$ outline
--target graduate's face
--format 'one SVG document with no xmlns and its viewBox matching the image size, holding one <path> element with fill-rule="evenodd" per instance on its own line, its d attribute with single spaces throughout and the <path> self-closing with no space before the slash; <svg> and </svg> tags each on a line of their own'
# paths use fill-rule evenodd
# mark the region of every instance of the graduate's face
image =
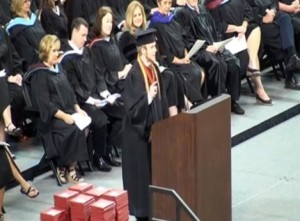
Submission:
<svg viewBox="0 0 300 221">
<path fill-rule="evenodd" d="M 47 63 L 52 66 L 58 63 L 59 61 L 59 53 L 60 45 L 58 42 L 54 44 L 50 49 L 48 56 Z"/>
<path fill-rule="evenodd" d="M 154 43 L 150 43 L 146 45 L 145 46 L 145 55 L 147 59 L 153 62 L 157 61 L 156 60 L 156 54 L 157 50 L 156 46 L 156 42 L 152 42 Z"/>
<path fill-rule="evenodd" d="M 141 7 L 138 7 L 134 10 L 133 15 L 133 26 L 136 28 L 140 28 L 142 26 L 143 22 L 143 17 L 142 12 L 140 8 Z"/>
<path fill-rule="evenodd" d="M 162 1 L 158 2 L 158 6 L 160 13 L 167 15 L 170 11 L 171 9 L 172 4 L 172 0 L 160 0 Z"/>
<path fill-rule="evenodd" d="M 109 13 L 107 13 L 102 19 L 102 23 L 101 32 L 102 36 L 106 37 L 110 36 L 112 30 L 113 24 L 113 19 L 111 14 Z"/>
<path fill-rule="evenodd" d="M 195 7 L 197 6 L 199 1 L 197 0 L 187 0 L 187 2 L 190 6 Z"/>
<path fill-rule="evenodd" d="M 26 14 L 30 11 L 31 1 L 32 0 L 23 0 L 23 4 L 21 8 L 21 12 L 22 14 Z"/>
<path fill-rule="evenodd" d="M 83 25 L 80 25 L 80 27 L 78 29 L 74 28 L 72 34 L 72 42 L 74 42 L 76 46 L 80 49 L 83 47 L 87 39 L 88 32 L 88 28 Z"/>
</svg>

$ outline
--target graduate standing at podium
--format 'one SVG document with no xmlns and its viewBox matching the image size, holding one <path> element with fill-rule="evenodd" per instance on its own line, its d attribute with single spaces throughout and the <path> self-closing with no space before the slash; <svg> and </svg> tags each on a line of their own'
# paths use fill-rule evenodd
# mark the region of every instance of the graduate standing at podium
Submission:
<svg viewBox="0 0 300 221">
<path fill-rule="evenodd" d="M 137 33 L 138 56 L 125 81 L 124 96 L 126 111 L 126 116 L 124 122 L 126 134 L 123 138 L 122 155 L 122 168 L 124 189 L 128 190 L 129 204 L 129 211 L 131 215 L 136 216 L 137 220 L 148 220 L 149 201 L 148 194 L 148 187 L 151 182 L 151 126 L 156 122 L 168 117 L 168 105 L 164 89 L 160 77 L 158 68 L 154 65 L 156 50 L 155 33 L 154 29 L 143 30 Z"/>
</svg>

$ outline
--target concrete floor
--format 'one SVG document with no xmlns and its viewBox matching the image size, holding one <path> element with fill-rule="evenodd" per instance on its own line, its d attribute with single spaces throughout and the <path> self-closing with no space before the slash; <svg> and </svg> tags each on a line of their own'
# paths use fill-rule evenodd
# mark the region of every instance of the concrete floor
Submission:
<svg viewBox="0 0 300 221">
<path fill-rule="evenodd" d="M 232 148 L 232 205 L 233 221 L 300 221 L 300 145 L 299 143 L 300 119 L 299 115 L 266 131 Z M 265 85 L 271 96 L 275 101 L 273 107 L 254 106 L 255 100 L 253 96 L 245 92 L 240 101 L 246 111 L 246 115 L 242 116 L 232 115 L 232 135 L 237 134 L 246 129 L 272 116 L 281 112 L 290 107 L 299 103 L 300 96 L 300 92 L 297 92 L 283 89 L 283 82 L 277 82 L 269 78 L 265 78 Z M 50 171 L 34 180 L 33 184 L 40 189 L 40 196 L 36 199 L 29 199 L 20 194 L 19 187 L 14 188 L 6 192 L 5 199 L 5 207 L 7 211 L 6 217 L 6 221 L 36 221 L 40 220 L 39 215 L 41 211 L 53 206 L 53 194 L 69 186 L 58 187 Z M 111 173 L 93 172 L 86 172 L 85 180 L 97 186 L 101 186 L 109 188 L 122 188 L 121 168 L 114 168 Z M 17 162 L 20 166 L 22 170 L 37 163 L 42 155 L 42 149 L 34 143 L 30 143 L 35 148 L 27 148 L 19 146 L 13 150 L 17 155 Z M 244 90 L 248 90 L 246 85 L 243 85 Z"/>
</svg>

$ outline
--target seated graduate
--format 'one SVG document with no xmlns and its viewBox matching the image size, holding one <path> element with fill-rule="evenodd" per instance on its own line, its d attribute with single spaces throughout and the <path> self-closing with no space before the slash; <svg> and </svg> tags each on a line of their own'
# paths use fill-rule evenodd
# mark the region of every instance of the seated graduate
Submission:
<svg viewBox="0 0 300 221">
<path fill-rule="evenodd" d="M 123 28 L 123 32 L 119 33 L 119 44 L 120 48 L 127 60 L 127 61 L 131 63 L 136 60 L 137 55 L 136 36 L 136 30 L 141 29 L 146 30 L 146 17 L 144 9 L 142 5 L 137 1 L 132 1 L 128 6 L 126 12 L 126 16 L 125 23 Z M 161 74 L 164 87 L 166 91 L 168 100 L 170 115 L 173 116 L 178 113 L 178 109 L 180 110 L 184 108 L 184 94 L 183 85 L 180 85 L 180 79 L 176 79 L 177 75 L 176 75 L 169 69 L 161 66 L 162 72 Z"/>
<path fill-rule="evenodd" d="M 298 54 L 300 51 L 300 10 L 300 2 L 296 0 L 279 0 L 279 10 L 283 12 L 287 13 L 291 16 L 293 27 L 294 32 L 295 36 L 295 44 Z"/>
<path fill-rule="evenodd" d="M 40 41 L 45 34 L 44 30 L 36 15 L 30 11 L 31 0 L 12 0 L 11 6 L 11 10 L 15 18 L 13 19 L 7 24 L 6 29 L 15 48 L 20 57 L 24 60 L 24 68 L 26 71 L 30 64 L 38 63 L 38 50 Z"/>
<path fill-rule="evenodd" d="M 129 207 L 129 211 L 130 215 L 136 216 L 137 220 L 148 220 L 149 214 L 149 198 L 148 187 L 151 183 L 151 127 L 154 123 L 159 121 L 168 117 L 168 106 L 158 68 L 155 64 L 156 56 L 155 29 L 149 29 L 143 30 L 137 32 L 138 57 L 128 75 L 125 81 L 124 96 L 126 111 L 124 122 L 126 134 L 123 138 L 122 153 L 122 172 L 124 189 L 128 191 Z"/>
<path fill-rule="evenodd" d="M 0 3 L 0 25 L 2 25 L 4 26 L 13 18 L 13 14 L 11 12 L 10 7 L 12 0 L 1 0 Z M 35 12 L 38 8 L 38 5 L 36 3 L 40 0 L 35 0 L 37 1 L 32 1 L 31 6 L 31 11 Z"/>
<path fill-rule="evenodd" d="M 8 94 L 9 104 L 5 109 L 3 116 L 4 117 L 5 129 L 8 135 L 21 138 L 22 137 L 22 131 L 21 127 L 24 120 L 24 113 L 25 101 L 23 95 L 21 84 L 22 84 L 22 78 L 23 74 L 21 61 L 12 44 L 7 34 L 4 29 L 0 26 L 0 70 L 2 73 L 1 75 L 5 80 L 7 84 L 7 93 L 2 94 L 2 98 L 6 94 Z"/>
<path fill-rule="evenodd" d="M 40 115 L 37 121 L 37 125 L 48 159 L 55 159 L 57 167 L 57 172 L 62 183 L 73 182 L 82 182 L 83 178 L 79 177 L 75 169 L 76 162 L 88 160 L 88 156 L 86 140 L 84 132 L 79 129 L 74 122 L 71 114 L 78 113 L 81 115 L 88 115 L 80 107 L 77 103 L 75 95 L 68 81 L 64 71 L 58 63 L 60 45 L 60 41 L 55 35 L 46 35 L 41 41 L 39 51 L 41 62 L 31 66 L 25 77 L 26 82 L 29 86 L 30 96 L 32 100 L 33 107 L 37 109 Z"/>
<path fill-rule="evenodd" d="M 189 50 L 198 39 L 205 40 L 205 44 L 203 48 L 199 50 L 197 54 L 194 57 L 205 70 L 207 74 L 207 78 L 214 78 L 208 81 L 208 90 L 213 90 L 212 92 L 208 92 L 208 94 L 215 95 L 228 92 L 231 96 L 231 112 L 238 114 L 244 114 L 244 110 L 239 105 L 237 101 L 240 95 L 240 91 L 241 77 L 239 65 L 239 60 L 227 50 L 223 48 L 218 48 L 212 44 L 222 40 L 217 36 L 219 32 L 217 29 L 215 22 L 212 17 L 203 5 L 199 4 L 199 0 L 187 0 L 187 4 L 180 10 L 176 13 L 175 18 L 181 26 L 186 31 L 188 42 L 191 45 Z M 221 82 L 215 78 L 219 76 L 224 76 L 221 80 Z"/>
<path fill-rule="evenodd" d="M 17 166 L 12 158 L 11 154 L 5 142 L 4 122 L 2 116 L 4 111 L 9 104 L 7 84 L 5 77 L 0 77 L 0 92 L 1 96 L 0 103 L 0 160 L 1 164 L 0 171 L 0 178 L 1 176 L 0 183 L 0 221 L 4 221 L 4 201 L 5 187 L 15 178 L 18 183 L 19 183 L 21 187 L 20 191 L 28 197 L 33 199 L 39 195 L 39 191 L 25 180 L 22 176 Z"/>
<path fill-rule="evenodd" d="M 60 38 L 61 42 L 67 43 L 68 37 L 68 24 L 66 15 L 64 13 L 62 5 L 60 4 L 60 0 L 43 0 L 41 6 L 40 13 L 40 17 L 41 23 L 46 33 L 55 35 Z"/>
<path fill-rule="evenodd" d="M 261 76 L 259 59 L 258 54 L 260 45 L 261 37 L 261 31 L 258 25 L 254 23 L 254 22 L 250 6 L 246 0 L 231 0 L 229 1 L 224 1 L 224 4 L 218 5 L 211 9 L 211 13 L 215 20 L 217 24 L 217 26 L 225 28 L 225 36 L 221 36 L 225 39 L 234 36 L 245 36 L 247 43 L 248 49 L 241 52 L 236 55 L 240 60 L 241 66 L 242 75 L 249 76 L 255 85 L 256 101 L 261 104 L 270 105 L 272 104 L 272 101 L 266 92 L 262 83 Z"/>
<path fill-rule="evenodd" d="M 193 103 L 197 103 L 204 99 L 203 98 L 201 91 L 202 84 L 204 83 L 204 73 L 201 67 L 196 63 L 190 60 L 187 56 L 187 49 L 186 43 L 184 37 L 184 31 L 179 24 L 175 21 L 174 16 L 171 11 L 172 0 L 158 0 L 158 11 L 153 14 L 150 22 L 149 27 L 155 28 L 157 31 L 157 35 L 158 39 L 157 42 L 159 50 L 159 54 L 165 57 L 167 66 L 175 73 L 180 76 L 185 86 L 185 93 L 189 101 Z"/>
<path fill-rule="evenodd" d="M 113 27 L 113 17 L 112 10 L 108 7 L 101 7 L 97 13 L 93 29 L 96 38 L 92 40 L 89 46 L 92 52 L 93 60 L 95 67 L 96 75 L 98 75 L 101 79 L 98 90 L 100 91 L 101 98 L 108 99 L 109 103 L 101 109 L 107 114 L 109 120 L 108 131 L 108 138 L 107 143 L 110 148 L 108 149 L 108 153 L 110 153 L 113 145 L 119 147 L 122 135 L 122 119 L 124 115 L 124 107 L 122 97 L 115 99 L 109 99 L 112 98 L 116 98 L 115 95 L 122 94 L 124 87 L 123 83 L 132 65 L 130 64 L 126 64 L 126 60 L 121 52 L 115 39 L 112 35 Z"/>
<path fill-rule="evenodd" d="M 276 54 L 284 53 L 285 57 L 284 61 L 287 75 L 285 81 L 285 87 L 291 89 L 296 90 L 300 90 L 300 81 L 293 75 L 300 70 L 300 60 L 297 54 L 295 45 L 294 32 L 291 17 L 286 13 L 279 11 L 278 0 L 261 0 L 257 2 L 253 0 L 247 0 L 252 7 L 256 20 L 257 24 L 260 25 L 261 31 L 261 35 L 263 44 L 266 50 L 273 51 L 275 52 L 271 55 L 276 57 Z"/>
<path fill-rule="evenodd" d="M 99 102 L 100 102 L 100 90 L 101 78 L 96 74 L 90 49 L 88 47 L 84 47 L 88 33 L 88 23 L 82 18 L 75 18 L 72 23 L 72 29 L 71 40 L 69 40 L 68 45 L 63 49 L 65 53 L 62 58 L 61 63 L 66 71 L 67 77 L 75 93 L 78 102 L 81 108 L 86 111 L 88 115 L 92 118 L 90 128 L 92 131 L 92 144 L 94 152 L 93 157 L 94 165 L 101 171 L 110 171 L 111 169 L 106 163 L 103 158 L 107 158 L 108 163 L 113 166 L 120 166 L 120 163 L 115 161 L 114 157 L 110 154 L 106 153 L 106 133 L 107 117 L 101 109 Z"/>
</svg>

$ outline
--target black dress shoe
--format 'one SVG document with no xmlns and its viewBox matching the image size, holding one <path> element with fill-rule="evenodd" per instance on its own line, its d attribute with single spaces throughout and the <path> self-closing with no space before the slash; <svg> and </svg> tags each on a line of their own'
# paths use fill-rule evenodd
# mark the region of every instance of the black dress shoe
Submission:
<svg viewBox="0 0 300 221">
<path fill-rule="evenodd" d="M 107 172 L 111 171 L 112 168 L 108 165 L 106 163 L 102 157 L 93 156 L 93 166 L 97 167 L 99 171 Z"/>
<path fill-rule="evenodd" d="M 103 158 L 106 163 L 111 166 L 117 167 L 121 166 L 121 162 L 119 162 L 115 159 L 114 155 L 110 153 L 108 156 L 104 157 Z"/>
<path fill-rule="evenodd" d="M 289 72 L 293 71 L 300 70 L 300 59 L 297 55 L 293 55 L 289 60 L 286 65 L 286 70 Z"/>
<path fill-rule="evenodd" d="M 295 76 L 291 76 L 293 77 L 288 77 L 286 78 L 285 87 L 286 88 L 294 90 L 300 90 L 300 83 L 297 77 Z"/>
<path fill-rule="evenodd" d="M 233 101 L 232 100 L 231 107 L 231 112 L 232 112 L 239 115 L 244 115 L 245 112 L 237 102 Z"/>
</svg>

